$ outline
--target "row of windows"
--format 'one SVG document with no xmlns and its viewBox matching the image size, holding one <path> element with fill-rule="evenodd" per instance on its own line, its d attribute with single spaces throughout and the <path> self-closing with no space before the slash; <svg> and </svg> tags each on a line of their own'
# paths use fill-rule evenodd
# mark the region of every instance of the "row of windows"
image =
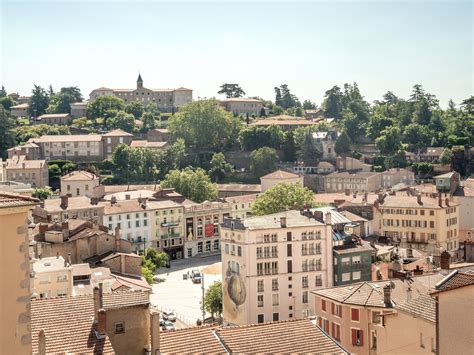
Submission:
<svg viewBox="0 0 474 355">
<path fill-rule="evenodd" d="M 409 215 L 425 215 L 425 209 L 382 209 L 381 212 L 385 214 L 390 214 Z M 433 217 L 435 213 L 434 210 L 429 210 L 429 215 Z"/>
<path fill-rule="evenodd" d="M 134 227 L 136 228 L 145 227 L 149 226 L 148 225 L 148 220 L 144 219 L 141 224 L 141 221 L 136 219 Z M 120 229 L 122 229 L 122 225 L 120 222 L 115 224 L 109 223 L 108 226 L 109 230 L 114 230 L 116 226 L 117 227 Z M 133 228 L 133 223 L 130 221 L 127 222 L 123 224 L 124 228 L 128 228 L 129 229 Z"/>
<path fill-rule="evenodd" d="M 135 213 L 135 217 L 136 219 L 143 218 L 147 218 L 147 212 L 142 212 L 144 213 Z M 114 216 L 116 216 L 115 220 L 120 221 L 122 220 L 122 216 L 123 215 L 119 214 Z M 134 214 L 126 214 L 125 219 L 127 220 L 131 220 L 133 215 Z M 109 215 L 111 216 L 108 216 L 108 221 L 111 222 L 114 220 L 113 215 Z"/>
<path fill-rule="evenodd" d="M 224 244 L 224 252 L 227 254 L 236 255 L 236 248 L 237 250 L 237 256 L 242 256 L 242 248 L 241 246 L 237 246 L 237 249 L 235 245 Z"/>
<path fill-rule="evenodd" d="M 429 228 L 435 228 L 435 221 L 417 220 L 408 220 L 388 219 L 384 219 L 383 222 L 383 226 L 405 227 L 420 228 L 427 228 L 428 226 L 428 221 L 429 223 Z"/>
</svg>

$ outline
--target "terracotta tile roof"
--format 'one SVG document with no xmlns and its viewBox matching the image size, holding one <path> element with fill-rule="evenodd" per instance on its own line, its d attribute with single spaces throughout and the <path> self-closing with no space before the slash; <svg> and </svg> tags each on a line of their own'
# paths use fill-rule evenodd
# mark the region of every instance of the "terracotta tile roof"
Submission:
<svg viewBox="0 0 474 355">
<path fill-rule="evenodd" d="M 101 135 L 93 134 L 88 135 L 44 135 L 40 137 L 36 138 L 31 138 L 28 142 L 38 143 L 65 142 L 99 142 L 103 139 Z"/>
<path fill-rule="evenodd" d="M 322 354 L 320 353 L 343 354 L 347 353 L 339 345 L 309 320 L 305 319 L 293 320 L 237 327 L 221 328 L 216 330 L 217 335 L 225 345 L 228 350 L 232 353 L 305 353 Z"/>
<path fill-rule="evenodd" d="M 256 200 L 256 198 L 260 195 L 258 194 L 249 194 L 247 195 L 243 195 L 228 197 L 225 198 L 226 201 L 232 203 L 251 202 Z"/>
<path fill-rule="evenodd" d="M 381 175 L 381 173 L 377 172 L 359 172 L 355 173 L 343 172 L 334 172 L 329 174 L 324 178 L 351 178 L 351 179 L 355 178 L 362 179 L 369 178 L 374 176 Z"/>
<path fill-rule="evenodd" d="M 100 202 L 99 205 L 104 207 L 104 215 L 117 214 L 127 213 L 132 212 L 140 212 L 149 210 L 148 206 L 143 207 L 137 200 L 121 200 L 113 204 L 110 202 Z"/>
<path fill-rule="evenodd" d="M 268 174 L 261 177 L 261 179 L 283 179 L 297 178 L 301 177 L 297 174 L 296 174 L 282 170 L 280 170 L 280 169 Z"/>
<path fill-rule="evenodd" d="M 92 208 L 96 209 L 100 209 L 103 207 L 100 205 L 91 205 L 91 199 L 87 197 L 83 196 L 79 196 L 75 197 L 68 197 L 68 205 L 67 210 L 76 210 Z M 44 200 L 44 209 L 49 213 L 64 211 L 60 206 L 61 204 L 61 198 L 52 198 Z"/>
<path fill-rule="evenodd" d="M 137 258 L 141 258 L 141 256 L 137 254 L 133 253 L 128 253 L 116 252 L 101 259 L 102 262 L 110 260 L 120 256 L 123 255 L 127 257 Z"/>
<path fill-rule="evenodd" d="M 125 292 L 103 293 L 103 306 L 105 310 L 109 309 L 113 309 L 127 307 L 131 307 L 139 305 L 149 305 L 149 296 L 147 293 L 140 291 L 125 291 Z"/>
<path fill-rule="evenodd" d="M 227 354 L 226 350 L 214 333 L 216 327 L 208 326 L 203 327 L 186 328 L 174 331 L 164 331 L 160 333 L 160 354 Z"/>
<path fill-rule="evenodd" d="M 59 113 L 55 114 L 44 114 L 38 117 L 38 119 L 47 118 L 65 118 L 69 116 L 69 113 Z"/>
<path fill-rule="evenodd" d="M 262 103 L 262 100 L 255 99 L 249 98 L 228 98 L 220 101 L 225 102 L 241 102 L 258 103 Z"/>
<path fill-rule="evenodd" d="M 162 148 L 169 144 L 167 143 L 169 142 L 153 142 L 145 140 L 133 140 L 130 145 L 130 147 L 134 148 L 138 147 L 149 148 Z"/>
<path fill-rule="evenodd" d="M 456 196 L 474 197 L 474 178 L 469 178 L 462 182 L 462 186 L 459 186 L 456 190 L 453 195 Z"/>
<path fill-rule="evenodd" d="M 400 311 L 408 313 L 418 318 L 421 318 L 434 323 L 436 322 L 436 303 L 435 299 L 428 295 L 421 295 L 416 298 L 406 302 L 402 303 L 396 307 Z"/>
<path fill-rule="evenodd" d="M 115 273 L 112 273 L 112 277 L 114 277 L 115 281 L 111 287 L 114 292 L 121 287 L 125 287 L 127 289 L 138 291 L 142 291 L 151 292 L 152 288 L 146 281 L 143 277 L 133 277 L 128 275 L 124 275 Z"/>
<path fill-rule="evenodd" d="M 108 354 L 114 353 L 109 337 L 97 338 L 97 324 L 93 322 L 94 312 L 94 303 L 91 295 L 84 296 L 57 298 L 37 299 L 31 301 L 32 354 L 38 354 L 38 335 L 41 329 L 44 331 L 46 338 L 46 353 L 51 354 L 55 353 Z"/>
<path fill-rule="evenodd" d="M 114 136 L 119 136 L 117 137 L 124 136 L 133 136 L 133 134 L 131 134 L 120 129 L 115 129 L 103 135 L 103 136 L 107 137 Z"/>
<path fill-rule="evenodd" d="M 165 331 L 160 334 L 160 353 L 173 353 L 222 354 L 227 353 L 244 354 L 298 353 L 317 354 L 347 354 L 347 352 L 309 320 L 305 319 L 242 326 L 228 327 L 216 326 L 189 328 L 169 332 Z"/>
<path fill-rule="evenodd" d="M 9 160 L 8 158 L 6 161 L 6 169 L 39 169 L 43 168 L 46 164 L 46 160 L 29 160 L 25 159 L 25 156 L 17 156 Z"/>
<path fill-rule="evenodd" d="M 145 184 L 143 185 L 106 185 L 104 186 L 106 195 L 107 194 L 121 192 L 140 190 L 145 189 L 154 191 L 155 185 L 156 184 Z M 160 190 L 160 186 L 158 185 L 156 190 Z"/>
<path fill-rule="evenodd" d="M 261 192 L 261 185 L 259 184 L 217 184 L 217 187 L 218 191 L 227 192 L 249 192 L 249 193 L 253 192 L 258 193 L 256 192 Z"/>
<path fill-rule="evenodd" d="M 440 274 L 429 275 L 417 276 L 409 280 L 403 280 L 397 279 L 378 281 L 357 283 L 345 286 L 334 287 L 313 291 L 315 295 L 333 300 L 340 303 L 361 306 L 378 307 L 385 308 L 383 288 L 387 283 L 392 283 L 393 287 L 391 293 L 391 299 L 395 305 L 401 304 L 407 300 L 407 290 L 411 289 L 413 300 L 421 295 L 425 295 L 434 289 L 435 284 L 444 277 Z"/>
<path fill-rule="evenodd" d="M 92 173 L 86 171 L 80 170 L 82 171 L 74 171 L 60 177 L 61 180 L 68 181 L 87 181 L 99 179 L 100 178 L 96 175 Z"/>
<path fill-rule="evenodd" d="M 438 202 L 438 198 L 424 197 L 420 198 L 422 203 L 420 206 L 417 202 L 417 196 L 397 195 L 389 195 L 384 198 L 383 203 L 380 203 L 380 207 L 387 207 L 420 208 L 434 208 L 438 209 L 447 207 L 444 198 L 442 200 L 442 207 L 440 207 Z M 458 206 L 458 204 L 450 200 L 449 205 L 452 206 Z"/>
<path fill-rule="evenodd" d="M 26 206 L 31 206 L 35 205 L 40 202 L 39 201 L 38 199 L 25 196 L 13 193 L 1 192 L 0 193 L 0 208 L 6 208 Z"/>
<path fill-rule="evenodd" d="M 436 286 L 436 290 L 432 293 L 434 294 L 451 290 L 467 286 L 471 286 L 474 285 L 474 271 L 470 270 L 463 272 L 459 272 L 456 270 L 450 274 L 440 282 Z"/>
</svg>

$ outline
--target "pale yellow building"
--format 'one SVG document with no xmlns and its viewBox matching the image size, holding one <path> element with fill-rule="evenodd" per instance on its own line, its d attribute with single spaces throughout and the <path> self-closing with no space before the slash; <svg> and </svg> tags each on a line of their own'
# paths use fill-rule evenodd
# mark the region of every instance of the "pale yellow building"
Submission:
<svg viewBox="0 0 474 355">
<path fill-rule="evenodd" d="M 255 116 L 261 116 L 261 111 L 263 107 L 263 103 L 261 100 L 249 98 L 229 98 L 220 101 L 220 104 L 228 111 L 238 116 L 244 115 Z"/>
<path fill-rule="evenodd" d="M 4 173 L 3 176 L 6 181 L 14 181 L 22 183 L 29 184 L 33 187 L 43 187 L 49 185 L 49 172 L 47 162 L 44 160 L 28 160 L 26 156 L 20 155 L 22 156 L 15 156 L 10 159 L 7 159 L 3 166 Z"/>
<path fill-rule="evenodd" d="M 62 256 L 58 256 L 54 257 L 49 257 L 35 260 L 32 265 L 32 270 L 30 275 L 32 283 L 32 288 L 31 292 L 33 297 L 45 298 L 52 297 L 58 297 L 71 296 L 73 293 L 73 287 L 72 266 L 67 263 Z"/>
<path fill-rule="evenodd" d="M 333 278 L 332 259 L 332 228 L 330 224 L 324 224 L 312 218 L 305 217 L 298 211 L 289 211 L 265 216 L 251 217 L 244 220 L 226 219 L 221 226 L 221 243 L 223 292 L 223 314 L 225 323 L 241 325 L 302 318 L 314 315 L 314 303 L 310 295 L 310 290 L 331 286 Z"/>
<path fill-rule="evenodd" d="M 234 219 L 238 219 L 243 220 L 251 216 L 252 214 L 252 208 L 255 201 L 259 195 L 257 194 L 251 194 L 247 195 L 228 197 L 224 199 L 231 205 L 231 213 L 230 217 Z"/>
<path fill-rule="evenodd" d="M 29 265 L 28 232 L 27 227 L 28 213 L 39 200 L 15 194 L 0 193 L 0 235 L 1 239 L 0 258 L 0 303 L 0 354 L 31 354 L 31 330 Z"/>
<path fill-rule="evenodd" d="M 356 173 L 342 172 L 334 172 L 325 176 L 324 177 L 324 184 L 325 192 L 344 192 L 347 190 L 351 192 L 374 192 L 380 189 L 382 184 L 381 173 L 377 172 L 360 172 Z"/>
<path fill-rule="evenodd" d="M 72 196 L 101 197 L 105 194 L 105 188 L 100 184 L 98 176 L 92 173 L 85 171 L 74 171 L 60 177 L 60 183 L 61 193 L 64 195 L 70 194 Z"/>
<path fill-rule="evenodd" d="M 374 211 L 375 233 L 388 238 L 395 243 L 399 243 L 402 248 L 408 247 L 422 250 L 431 255 L 440 255 L 441 251 L 447 250 L 454 258 L 459 248 L 459 229 L 458 225 L 459 215 L 459 205 L 448 198 L 442 198 L 441 194 L 437 199 L 427 197 L 407 195 L 405 192 L 394 195 L 382 195 L 374 204 Z"/>
<path fill-rule="evenodd" d="M 303 184 L 304 176 L 282 170 L 277 170 L 261 177 L 260 176 L 261 186 L 261 191 L 264 192 L 270 188 L 280 183 L 298 183 L 301 187 Z"/>
</svg>

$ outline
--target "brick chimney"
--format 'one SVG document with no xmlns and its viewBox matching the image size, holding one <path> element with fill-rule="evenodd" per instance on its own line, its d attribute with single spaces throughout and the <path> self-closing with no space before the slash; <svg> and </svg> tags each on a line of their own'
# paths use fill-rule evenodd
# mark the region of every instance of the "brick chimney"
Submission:
<svg viewBox="0 0 474 355">
<path fill-rule="evenodd" d="M 450 260 L 451 256 L 450 256 L 449 252 L 445 251 L 441 253 L 440 260 L 440 265 L 442 270 L 449 270 L 450 266 Z"/>
<path fill-rule="evenodd" d="M 393 307 L 391 297 L 391 290 L 392 288 L 390 284 L 386 284 L 383 288 L 384 298 L 384 303 L 387 308 L 389 308 Z"/>
<path fill-rule="evenodd" d="M 69 222 L 67 221 L 63 221 L 61 224 L 61 230 L 63 234 L 63 240 L 67 240 L 69 237 L 70 232 L 69 227 Z"/>
<path fill-rule="evenodd" d="M 438 194 L 438 203 L 439 207 L 443 207 L 442 200 L 442 195 L 440 191 Z"/>
<path fill-rule="evenodd" d="M 313 214 L 314 218 L 319 220 L 322 221 L 323 221 L 323 212 L 321 211 L 314 211 Z"/>
<path fill-rule="evenodd" d="M 94 313 L 94 317 L 96 321 L 98 320 L 98 316 L 99 310 L 103 308 L 103 286 L 102 281 L 100 284 L 99 282 L 99 286 L 95 286 L 93 290 Z"/>
<path fill-rule="evenodd" d="M 159 353 L 160 343 L 160 331 L 159 316 L 159 312 L 152 310 L 150 315 L 151 325 L 150 329 L 151 331 L 151 354 L 157 354 Z"/>
<path fill-rule="evenodd" d="M 63 209 L 67 209 L 68 207 L 68 198 L 70 198 L 66 195 L 62 195 L 60 198 L 61 200 L 60 207 Z"/>
<path fill-rule="evenodd" d="M 98 323 L 97 330 L 99 334 L 101 337 L 106 335 L 107 323 L 107 318 L 105 309 L 101 308 L 98 312 Z"/>
<path fill-rule="evenodd" d="M 120 230 L 118 226 L 116 226 L 115 229 L 114 233 L 115 247 L 115 251 L 118 252 L 120 251 Z"/>
<path fill-rule="evenodd" d="M 328 225 L 332 225 L 332 214 L 328 211 L 325 216 L 325 224 Z"/>
<path fill-rule="evenodd" d="M 43 235 L 44 233 L 48 231 L 49 227 L 48 224 L 40 223 L 39 226 L 39 234 Z"/>
</svg>

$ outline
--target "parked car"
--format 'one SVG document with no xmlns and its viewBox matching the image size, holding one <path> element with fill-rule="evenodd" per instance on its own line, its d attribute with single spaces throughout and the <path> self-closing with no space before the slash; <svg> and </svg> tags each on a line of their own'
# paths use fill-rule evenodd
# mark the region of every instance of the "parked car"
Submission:
<svg viewBox="0 0 474 355">
<path fill-rule="evenodd" d="M 168 320 L 164 322 L 164 330 L 174 330 L 176 329 L 174 324 L 170 321 L 169 322 Z"/>
<path fill-rule="evenodd" d="M 201 283 L 202 279 L 201 273 L 199 271 L 195 270 L 193 270 L 192 275 L 192 282 L 195 283 Z"/>
<path fill-rule="evenodd" d="M 172 312 L 162 312 L 163 319 L 166 321 L 176 322 L 176 317 L 175 313 L 171 311 Z"/>
</svg>

